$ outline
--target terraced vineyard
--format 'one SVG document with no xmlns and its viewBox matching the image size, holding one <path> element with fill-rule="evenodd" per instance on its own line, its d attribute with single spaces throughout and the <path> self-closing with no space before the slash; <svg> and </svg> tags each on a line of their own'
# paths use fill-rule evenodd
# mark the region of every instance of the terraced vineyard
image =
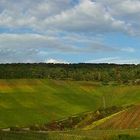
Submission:
<svg viewBox="0 0 140 140">
<path fill-rule="evenodd" d="M 107 118 L 101 119 L 103 120 L 97 121 L 95 124 L 95 122 L 87 127 L 88 130 L 88 128 L 91 129 L 112 129 L 110 130 L 117 129 L 115 130 L 124 129 L 122 130 L 127 129 L 139 129 L 140 127 L 140 105 L 139 105 L 132 107 L 126 110 L 120 112 Z"/>
</svg>

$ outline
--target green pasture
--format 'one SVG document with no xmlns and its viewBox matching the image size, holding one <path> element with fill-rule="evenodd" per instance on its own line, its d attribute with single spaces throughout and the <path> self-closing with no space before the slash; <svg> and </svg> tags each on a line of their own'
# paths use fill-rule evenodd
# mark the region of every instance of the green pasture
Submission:
<svg viewBox="0 0 140 140">
<path fill-rule="evenodd" d="M 122 106 L 134 104 L 138 104 L 140 101 L 140 86 L 118 85 L 102 85 L 99 83 L 84 81 L 72 81 L 46 80 L 38 79 L 34 80 L 26 79 L 16 80 L 0 80 L 0 128 L 5 128 L 15 126 L 23 127 L 27 127 L 34 124 L 42 124 L 50 122 L 50 121 L 62 119 L 73 115 L 89 111 L 94 111 L 104 106 L 108 107 L 109 106 Z"/>
<path fill-rule="evenodd" d="M 91 131 L 76 131 L 58 132 L 48 132 L 44 133 L 32 132 L 0 132 L 0 140 L 34 140 L 139 140 L 140 138 L 140 130 L 106 130 L 93 130 Z"/>
</svg>

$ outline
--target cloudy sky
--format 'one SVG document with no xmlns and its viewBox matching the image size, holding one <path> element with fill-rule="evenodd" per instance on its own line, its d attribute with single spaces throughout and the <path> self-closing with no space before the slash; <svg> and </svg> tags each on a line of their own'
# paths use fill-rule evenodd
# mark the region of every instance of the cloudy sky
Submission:
<svg viewBox="0 0 140 140">
<path fill-rule="evenodd" d="M 0 63 L 36 62 L 71 63 L 87 62 L 88 63 L 140 63 L 140 0 L 0 0 Z"/>
</svg>

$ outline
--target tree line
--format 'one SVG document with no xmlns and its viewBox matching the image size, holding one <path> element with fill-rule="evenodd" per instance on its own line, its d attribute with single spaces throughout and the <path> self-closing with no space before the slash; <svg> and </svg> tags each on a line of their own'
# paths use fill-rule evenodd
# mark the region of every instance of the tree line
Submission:
<svg viewBox="0 0 140 140">
<path fill-rule="evenodd" d="M 118 81 L 126 82 L 130 80 L 136 80 L 140 79 L 140 63 L 139 65 L 129 64 L 120 65 L 116 64 L 87 64 L 83 63 L 77 64 L 55 64 L 37 63 L 31 64 L 27 63 L 27 64 L 20 63 L 18 64 L 0 64 L 0 79 L 18 79 L 29 78 L 34 79 L 38 78 L 43 79 L 49 79 L 64 80 L 91 81 L 100 81 L 104 82 L 113 81 Z"/>
</svg>

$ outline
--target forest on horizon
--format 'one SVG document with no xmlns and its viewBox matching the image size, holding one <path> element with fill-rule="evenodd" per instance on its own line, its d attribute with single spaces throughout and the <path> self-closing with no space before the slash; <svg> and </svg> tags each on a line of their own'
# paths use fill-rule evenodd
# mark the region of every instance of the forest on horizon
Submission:
<svg viewBox="0 0 140 140">
<path fill-rule="evenodd" d="M 89 64 L 85 63 L 73 64 L 56 64 L 36 63 L 25 63 L 27 64 L 21 63 L 17 63 L 19 64 L 0 64 L 0 79 L 27 79 L 38 79 L 36 78 L 45 79 L 65 80 L 88 81 L 99 81 L 107 83 L 107 82 L 111 81 L 115 81 L 125 83 L 127 83 L 131 81 L 135 82 L 139 82 L 140 76 L 140 64 L 137 65 L 133 64 L 104 64 Z"/>
</svg>

